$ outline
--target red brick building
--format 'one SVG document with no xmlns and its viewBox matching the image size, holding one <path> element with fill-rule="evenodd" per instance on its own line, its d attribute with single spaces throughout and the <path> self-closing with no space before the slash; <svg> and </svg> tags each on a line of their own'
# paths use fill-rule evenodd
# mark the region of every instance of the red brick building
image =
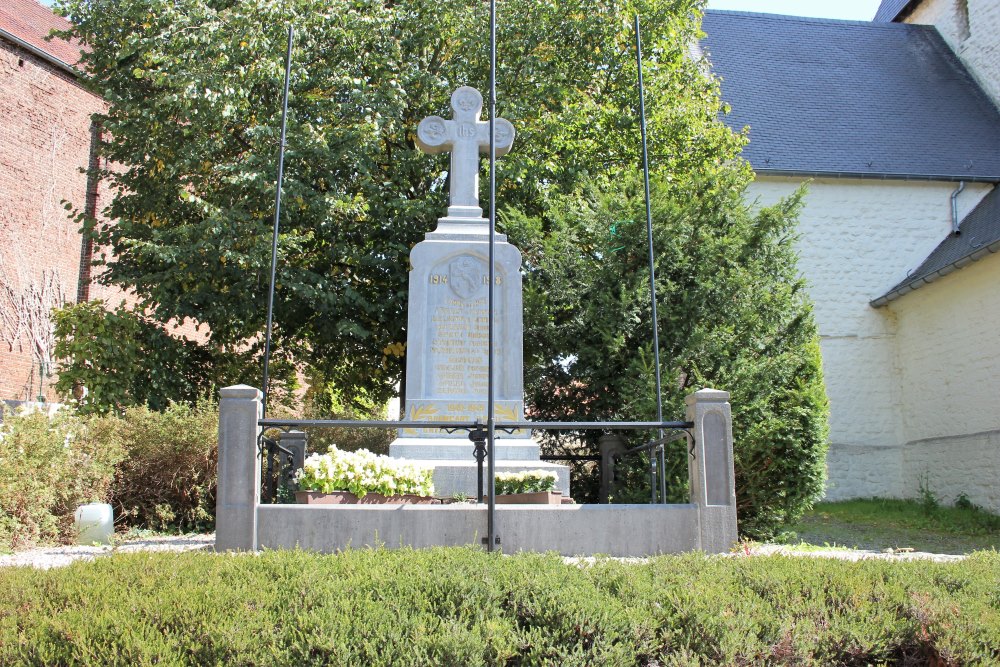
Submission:
<svg viewBox="0 0 1000 667">
<path fill-rule="evenodd" d="M 122 294 L 90 283 L 89 250 L 63 203 L 94 213 L 102 208 L 107 192 L 97 183 L 89 181 L 83 170 L 96 159 L 97 128 L 90 117 L 104 108 L 103 100 L 83 88 L 76 66 L 80 56 L 80 47 L 64 40 L 45 41 L 51 30 L 69 28 L 68 22 L 34 0 L 4 0 L 0 5 L 0 400 L 34 400 L 39 396 L 55 401 L 52 328 L 49 312 L 53 306 L 96 298 L 116 301 Z"/>
</svg>

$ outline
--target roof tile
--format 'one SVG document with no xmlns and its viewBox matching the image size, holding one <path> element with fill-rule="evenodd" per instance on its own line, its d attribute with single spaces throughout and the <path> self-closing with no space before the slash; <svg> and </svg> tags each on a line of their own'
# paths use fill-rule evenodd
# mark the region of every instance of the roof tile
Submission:
<svg viewBox="0 0 1000 667">
<path fill-rule="evenodd" d="M 733 109 L 723 120 L 737 130 L 750 126 L 750 142 L 743 152 L 758 172 L 1000 181 L 1000 114 L 932 26 L 831 20 L 737 12 L 707 11 L 703 20 L 704 46 L 715 73 L 721 78 L 722 97 Z"/>
<path fill-rule="evenodd" d="M 55 14 L 47 7 L 33 0 L 3 0 L 0 4 L 0 28 L 29 44 L 70 66 L 76 66 L 80 59 L 81 48 L 75 40 L 69 41 L 59 39 L 45 40 L 52 30 L 65 30 L 72 26 L 67 20 Z"/>
</svg>

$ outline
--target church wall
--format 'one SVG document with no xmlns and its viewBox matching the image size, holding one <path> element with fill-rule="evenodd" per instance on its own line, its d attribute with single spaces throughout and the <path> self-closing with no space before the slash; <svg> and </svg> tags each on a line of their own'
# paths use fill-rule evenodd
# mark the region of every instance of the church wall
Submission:
<svg viewBox="0 0 1000 667">
<path fill-rule="evenodd" d="M 868 301 L 885 293 L 925 259 L 951 229 L 949 196 L 957 184 L 941 182 L 852 179 L 818 179 L 811 181 L 800 218 L 799 267 L 808 282 L 820 333 L 825 378 L 831 408 L 828 499 L 908 495 L 902 469 L 904 427 L 901 409 L 902 400 L 895 346 L 897 323 L 893 312 L 872 308 Z M 793 192 L 804 179 L 759 176 L 747 195 L 765 206 Z M 989 190 L 989 185 L 969 184 L 959 199 L 959 215 L 966 215 Z"/>
<path fill-rule="evenodd" d="M 1000 105 L 1000 43 L 997 38 L 1000 33 L 1000 0 L 923 0 L 911 14 L 904 19 L 907 23 L 934 25 L 952 49 L 966 65 L 976 79 L 996 104 Z"/>
<path fill-rule="evenodd" d="M 0 223 L 0 385 L 0 399 L 33 400 L 40 392 L 39 366 L 32 354 L 32 339 L 45 333 L 47 322 L 36 319 L 19 328 L 16 321 L 24 322 L 22 300 L 35 301 L 42 320 L 47 320 L 48 308 L 60 302 L 76 302 L 80 275 L 82 240 L 76 224 L 70 220 L 62 203 L 65 199 L 82 208 L 87 197 L 87 177 L 79 171 L 88 165 L 92 140 L 90 115 L 103 109 L 103 102 L 80 86 L 73 76 L 6 41 L 0 40 Z M 50 400 L 57 398 L 49 387 L 53 377 L 45 379 L 41 392 Z"/>
<path fill-rule="evenodd" d="M 1000 355 L 1000 290 L 1000 256 L 990 255 L 894 301 L 886 307 L 895 314 L 898 325 L 896 342 L 903 400 L 903 476 L 907 495 L 913 495 L 925 483 L 942 502 L 953 502 L 961 492 L 978 504 L 1000 513 L 1000 488 L 995 481 L 1000 477 L 1000 378 L 995 369 Z"/>
</svg>

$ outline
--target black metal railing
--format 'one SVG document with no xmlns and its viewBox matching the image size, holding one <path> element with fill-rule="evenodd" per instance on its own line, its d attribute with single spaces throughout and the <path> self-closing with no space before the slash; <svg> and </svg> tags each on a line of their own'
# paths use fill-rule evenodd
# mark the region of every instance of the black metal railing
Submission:
<svg viewBox="0 0 1000 667">
<path fill-rule="evenodd" d="M 292 476 L 294 472 L 294 453 L 283 447 L 277 439 L 261 436 L 260 441 L 263 468 L 261 478 L 261 503 L 268 504 L 291 500 L 283 494 L 290 493 L 292 486 Z"/>
<path fill-rule="evenodd" d="M 650 452 L 651 503 L 666 503 L 665 446 L 686 437 L 693 449 L 692 422 L 682 421 L 652 422 L 496 422 L 495 430 L 511 433 L 520 430 L 590 430 L 623 431 L 647 430 L 674 431 L 670 435 L 646 442 L 634 448 L 626 448 L 620 435 L 605 435 L 599 439 L 600 455 L 548 455 L 539 457 L 543 460 L 598 461 L 601 477 L 599 503 L 609 503 L 615 480 L 615 468 L 620 458 Z M 465 430 L 473 444 L 471 454 L 477 463 L 478 475 L 477 499 L 483 500 L 483 469 L 487 456 L 487 428 L 483 422 L 392 420 L 305 420 L 267 418 L 258 420 L 258 425 L 264 429 L 275 429 L 286 432 L 293 429 L 350 427 L 355 428 L 407 428 L 438 429 L 451 433 Z M 261 446 L 265 459 L 262 480 L 262 503 L 276 503 L 280 488 L 290 488 L 293 462 L 292 452 L 282 447 L 277 440 L 261 436 Z M 276 468 L 280 453 L 286 455 L 286 464 Z"/>
</svg>

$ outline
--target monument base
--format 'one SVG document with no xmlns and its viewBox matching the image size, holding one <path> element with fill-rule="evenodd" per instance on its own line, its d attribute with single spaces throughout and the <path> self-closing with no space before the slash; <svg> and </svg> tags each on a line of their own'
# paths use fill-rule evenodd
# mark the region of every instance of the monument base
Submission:
<svg viewBox="0 0 1000 667">
<path fill-rule="evenodd" d="M 454 438 L 399 438 L 390 444 L 389 455 L 395 458 L 403 458 L 417 465 L 433 468 L 433 479 L 436 496 L 446 497 L 461 494 L 474 498 L 477 492 L 477 463 L 474 457 L 474 445 L 471 441 Z M 519 472 L 527 470 L 543 470 L 555 472 L 558 479 L 556 488 L 566 496 L 570 496 L 569 466 L 539 460 L 539 445 L 531 439 L 496 439 L 495 472 Z M 486 488 L 486 462 L 483 467 L 483 488 Z"/>
</svg>

